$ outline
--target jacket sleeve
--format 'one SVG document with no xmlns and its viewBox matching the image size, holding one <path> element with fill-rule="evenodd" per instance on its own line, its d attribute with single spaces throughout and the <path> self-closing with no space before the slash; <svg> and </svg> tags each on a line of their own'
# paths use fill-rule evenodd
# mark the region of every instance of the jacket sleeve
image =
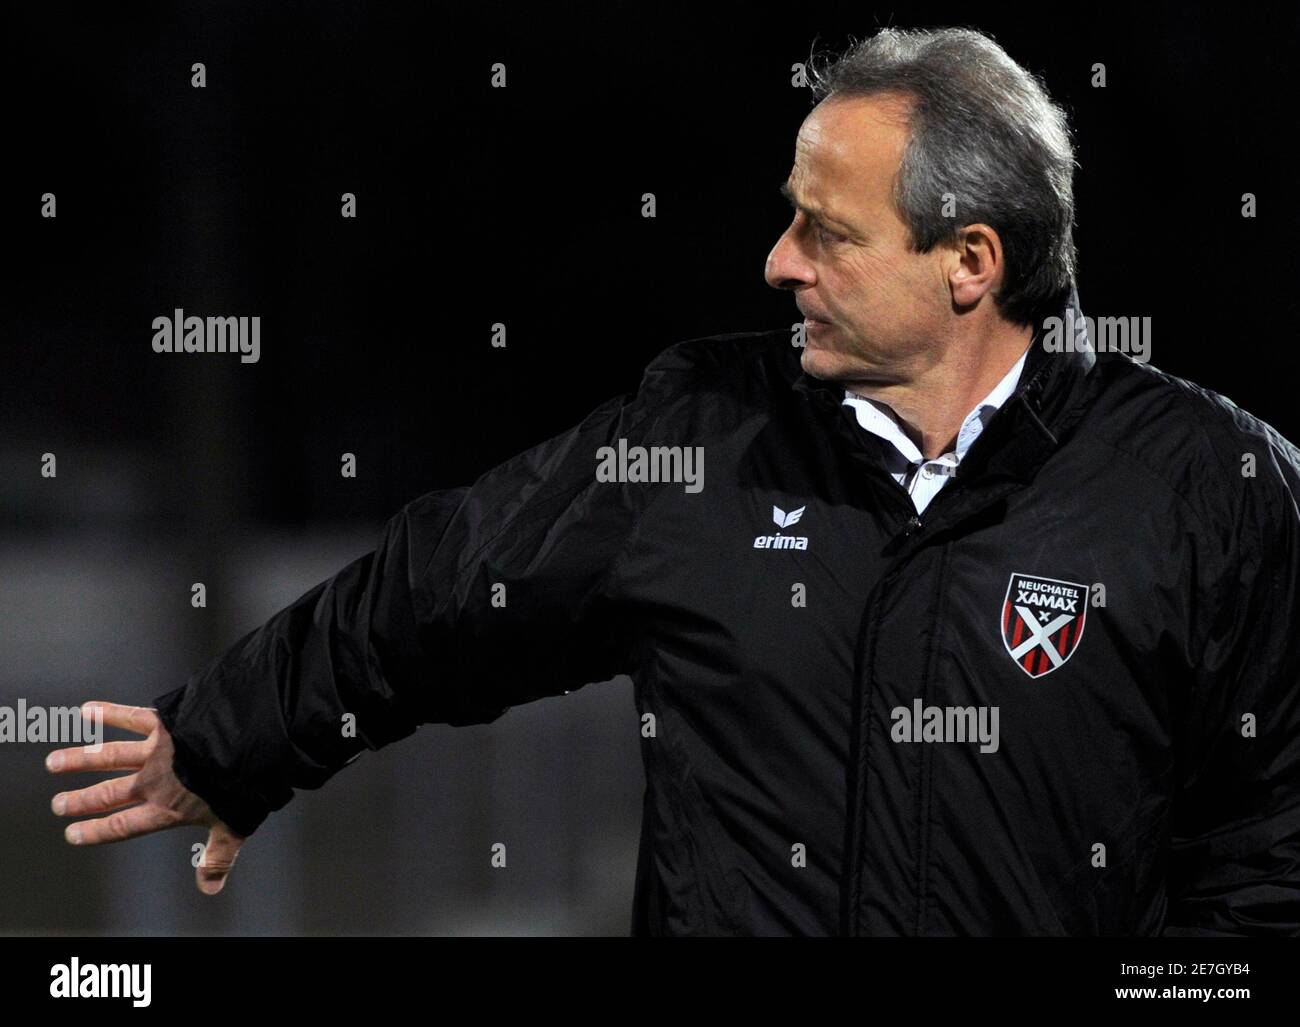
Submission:
<svg viewBox="0 0 1300 1027">
<path fill-rule="evenodd" d="M 647 490 L 653 487 L 596 480 L 598 449 L 618 442 L 658 444 L 674 417 L 682 371 L 670 349 L 649 367 L 635 398 L 619 397 L 600 406 L 580 424 L 491 470 L 471 487 L 433 491 L 409 503 L 388 522 L 377 547 L 310 591 L 239 641 L 176 690 L 154 700 L 160 717 L 174 741 L 176 775 L 238 834 L 249 835 L 298 788 L 316 788 L 358 755 L 409 735 L 422 723 L 470 724 L 491 722 L 513 706 L 631 670 L 625 618 L 611 618 L 613 580 Z"/>
<path fill-rule="evenodd" d="M 1300 452 L 1265 425 L 1262 434 L 1241 447 L 1237 460 L 1252 452 L 1257 460 L 1255 476 L 1243 475 L 1240 462 L 1231 468 L 1239 497 L 1235 525 L 1225 535 L 1213 594 L 1204 611 L 1206 644 L 1187 704 L 1177 771 L 1182 787 L 1175 799 L 1169 870 L 1169 900 L 1165 936 L 1300 935 L 1300 505 Z"/>
</svg>

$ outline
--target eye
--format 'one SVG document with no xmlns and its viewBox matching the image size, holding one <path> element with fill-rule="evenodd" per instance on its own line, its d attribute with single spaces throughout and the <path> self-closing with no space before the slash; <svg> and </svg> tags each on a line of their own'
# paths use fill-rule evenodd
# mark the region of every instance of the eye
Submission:
<svg viewBox="0 0 1300 1027">
<path fill-rule="evenodd" d="M 823 244 L 832 244 L 845 241 L 846 237 L 836 233 L 828 229 L 819 222 L 815 222 L 815 229 L 818 240 Z"/>
</svg>

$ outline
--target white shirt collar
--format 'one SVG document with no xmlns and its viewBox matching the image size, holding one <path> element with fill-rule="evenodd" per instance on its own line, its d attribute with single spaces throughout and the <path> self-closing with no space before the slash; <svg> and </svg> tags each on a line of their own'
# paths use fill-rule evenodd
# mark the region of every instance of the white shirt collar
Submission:
<svg viewBox="0 0 1300 1027">
<path fill-rule="evenodd" d="M 853 407 L 859 423 L 863 428 L 890 443 L 909 464 L 924 462 L 924 456 L 901 428 L 893 411 L 887 404 L 856 395 L 846 389 L 843 403 Z M 1028 354 L 1028 348 L 984 399 L 967 414 L 959 430 L 953 454 L 944 454 L 950 459 L 942 462 L 954 464 L 962 459 L 994 414 L 1013 393 L 1017 385 Z"/>
</svg>

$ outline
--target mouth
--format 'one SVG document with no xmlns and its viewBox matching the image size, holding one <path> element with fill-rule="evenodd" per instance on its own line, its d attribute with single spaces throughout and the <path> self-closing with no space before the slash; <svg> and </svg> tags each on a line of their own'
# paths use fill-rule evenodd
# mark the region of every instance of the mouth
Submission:
<svg viewBox="0 0 1300 1027">
<path fill-rule="evenodd" d="M 829 322 L 805 317 L 805 346 L 809 348 L 821 348 L 823 341 L 823 337 L 834 326 Z"/>
<path fill-rule="evenodd" d="M 804 321 L 811 325 L 816 324 L 824 325 L 830 323 L 828 320 L 813 316 L 801 308 L 800 311 L 804 316 Z"/>
</svg>

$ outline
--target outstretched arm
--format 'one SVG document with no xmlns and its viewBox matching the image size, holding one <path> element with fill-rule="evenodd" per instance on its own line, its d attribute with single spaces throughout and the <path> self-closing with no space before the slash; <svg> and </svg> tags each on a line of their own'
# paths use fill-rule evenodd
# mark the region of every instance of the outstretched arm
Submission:
<svg viewBox="0 0 1300 1027">
<path fill-rule="evenodd" d="M 217 892 L 241 842 L 300 788 L 316 788 L 362 753 L 407 736 L 423 723 L 471 724 L 493 721 L 510 707 L 632 670 L 626 617 L 610 617 L 618 599 L 620 558 L 655 487 L 597 480 L 598 451 L 625 438 L 629 444 L 670 444 L 682 428 L 682 369 L 671 349 L 649 366 L 637 396 L 612 398 L 573 428 L 494 468 L 471 487 L 434 491 L 411 502 L 389 521 L 377 546 L 241 639 L 177 690 L 155 699 L 156 710 L 105 705 L 106 722 L 145 734 L 145 741 L 109 744 L 100 755 L 64 749 L 61 770 L 126 770 L 134 773 L 60 796 L 64 815 L 110 814 L 71 826 L 83 844 L 123 839 L 182 824 L 203 824 L 212 830 L 200 889 Z"/>
</svg>

